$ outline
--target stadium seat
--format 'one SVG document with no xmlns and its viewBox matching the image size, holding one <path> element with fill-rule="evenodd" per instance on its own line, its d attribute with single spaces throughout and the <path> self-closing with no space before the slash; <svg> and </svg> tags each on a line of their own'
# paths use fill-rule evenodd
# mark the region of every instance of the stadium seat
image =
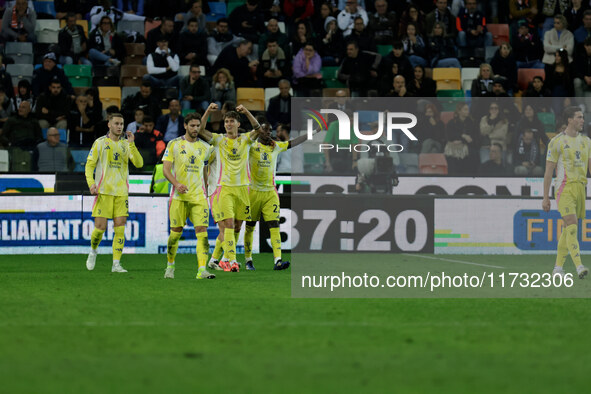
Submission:
<svg viewBox="0 0 591 394">
<path fill-rule="evenodd" d="M 65 73 L 73 87 L 90 87 L 92 84 L 92 66 L 86 65 L 66 64 L 63 68 Z"/>
<path fill-rule="evenodd" d="M 29 42 L 7 42 L 5 46 L 5 51 L 4 53 L 6 57 L 11 57 L 16 64 L 33 64 L 34 61 L 33 44 Z"/>
<path fill-rule="evenodd" d="M 225 2 L 208 2 L 209 7 L 210 9 L 210 13 L 206 15 L 206 21 L 216 21 L 221 18 L 226 16 L 226 6 Z"/>
<path fill-rule="evenodd" d="M 556 131 L 556 122 L 554 113 L 550 112 L 541 112 L 537 113 L 537 118 L 541 121 L 544 126 L 544 131 L 547 133 Z"/>
<path fill-rule="evenodd" d="M 419 163 L 418 154 L 414 153 L 400 153 L 397 155 L 400 159 L 400 163 L 396 171 L 400 174 L 419 174 Z"/>
<path fill-rule="evenodd" d="M 121 86 L 141 86 L 143 80 L 143 76 L 147 73 L 147 67 L 142 65 L 123 65 L 121 68 L 120 82 Z"/>
<path fill-rule="evenodd" d="M 144 26 L 144 21 L 138 20 L 131 21 L 129 20 L 120 20 L 117 24 L 117 32 L 139 32 L 137 33 L 143 36 L 144 34 L 145 24 Z"/>
<path fill-rule="evenodd" d="M 76 24 L 82 26 L 86 36 L 88 37 L 88 21 L 84 19 L 80 19 L 82 20 L 76 20 Z M 64 19 L 60 20 L 60 29 L 66 26 L 66 21 L 67 20 Z"/>
<path fill-rule="evenodd" d="M 7 64 L 6 67 L 6 71 L 11 75 L 12 79 L 13 86 L 16 87 L 19 81 L 26 78 L 30 82 L 32 82 L 34 67 L 32 64 Z"/>
<path fill-rule="evenodd" d="M 453 118 L 454 114 L 454 112 L 452 111 L 444 111 L 446 112 L 441 112 L 440 117 L 441 121 L 445 124 L 447 125 L 448 122 Z"/>
<path fill-rule="evenodd" d="M 126 55 L 124 60 L 124 64 L 129 65 L 142 65 L 143 60 L 145 56 L 145 43 L 125 43 Z"/>
<path fill-rule="evenodd" d="M 118 86 L 98 86 L 99 93 L 99 97 L 105 109 L 111 105 L 115 105 L 120 108 L 121 106 L 121 88 Z"/>
<path fill-rule="evenodd" d="M 230 0 L 227 5 L 226 15 L 229 17 L 234 9 L 244 4 L 244 2 L 240 1 L 236 1 Z"/>
<path fill-rule="evenodd" d="M 335 66 L 336 67 L 322 67 L 321 71 L 322 73 L 322 77 L 324 84 L 326 88 L 344 88 L 347 86 L 337 79 L 337 74 L 339 67 Z"/>
<path fill-rule="evenodd" d="M 178 75 L 182 78 L 189 75 L 190 69 L 190 65 L 181 65 L 180 67 L 179 65 Z"/>
<path fill-rule="evenodd" d="M 46 14 L 51 16 L 55 19 L 56 13 L 54 3 L 49 1 L 33 1 L 33 3 L 34 9 L 38 16 L 39 18 L 39 14 Z"/>
<path fill-rule="evenodd" d="M 485 62 L 490 64 L 499 47 L 499 46 L 494 45 L 496 46 L 487 46 L 485 50 Z"/>
<path fill-rule="evenodd" d="M 9 157 L 8 150 L 2 149 L 0 149 L 0 172 L 8 172 L 9 170 Z"/>
<path fill-rule="evenodd" d="M 461 73 L 459 68 L 433 68 L 433 80 L 435 80 L 437 84 L 437 90 L 459 90 L 462 88 L 461 79 Z"/>
<path fill-rule="evenodd" d="M 459 102 L 465 102 L 464 95 L 464 90 L 438 90 L 437 93 L 438 100 L 442 106 L 442 111 L 449 111 L 453 112 Z"/>
<path fill-rule="evenodd" d="M 448 171 L 447 161 L 443 153 L 421 153 L 419 156 L 419 169 L 421 174 L 434 174 L 447 175 Z"/>
<path fill-rule="evenodd" d="M 183 109 L 181 112 L 183 117 L 184 117 L 190 113 L 195 113 L 196 111 L 196 110 L 191 108 L 189 109 Z"/>
<path fill-rule="evenodd" d="M 383 57 L 389 54 L 392 50 L 392 45 L 377 45 L 377 50 L 379 54 Z"/>
<path fill-rule="evenodd" d="M 58 130 L 60 134 L 60 142 L 64 143 L 68 143 L 68 141 L 69 131 L 65 129 L 58 129 Z M 44 128 L 40 131 L 42 131 L 42 135 L 43 139 L 47 139 L 47 135 L 48 129 L 46 128 Z"/>
<path fill-rule="evenodd" d="M 71 152 L 75 165 L 73 172 L 80 172 L 80 173 L 84 172 L 88 154 L 89 154 L 89 150 L 80 150 L 72 149 Z"/>
<path fill-rule="evenodd" d="M 58 42 L 58 36 L 60 28 L 59 21 L 57 20 L 51 20 L 37 20 L 36 22 L 35 33 L 38 43 L 57 44 Z"/>
<path fill-rule="evenodd" d="M 93 86 L 120 86 L 120 66 L 93 66 Z"/>
<path fill-rule="evenodd" d="M 275 88 L 271 87 L 273 88 L 265 88 L 265 108 L 268 109 L 269 103 L 269 101 L 271 98 L 280 94 L 280 92 L 279 88 Z M 290 88 L 289 92 L 292 97 L 293 95 L 293 90 L 294 89 Z"/>
<path fill-rule="evenodd" d="M 532 69 L 518 68 L 518 83 L 520 90 L 526 90 L 529 84 L 535 76 L 540 76 L 545 79 L 545 69 Z"/>
<path fill-rule="evenodd" d="M 480 68 L 475 67 L 471 68 L 466 67 L 468 68 L 462 68 L 461 73 L 462 87 L 465 92 L 466 90 L 465 86 L 469 86 L 467 90 L 470 90 L 472 81 L 477 78 L 480 71 Z M 468 82 L 468 84 L 465 83 Z"/>
<path fill-rule="evenodd" d="M 122 89 L 122 104 L 128 96 L 132 96 L 139 92 L 140 90 L 140 88 L 136 86 L 123 86 Z"/>
<path fill-rule="evenodd" d="M 145 22 L 144 29 L 144 36 L 147 38 L 149 31 L 160 26 L 161 22 L 160 20 L 156 21 L 150 21 L 146 20 Z"/>
<path fill-rule="evenodd" d="M 311 152 L 304 152 L 304 172 L 308 174 L 320 174 L 324 173 L 324 166 L 325 158 L 323 153 Z"/>
<path fill-rule="evenodd" d="M 244 105 L 244 107 L 251 111 L 265 111 L 265 94 L 263 88 L 237 88 L 237 105 Z"/>
<path fill-rule="evenodd" d="M 487 30 L 491 33 L 493 37 L 493 41 L 494 45 L 500 46 L 502 43 L 506 42 L 506 43 L 510 42 L 510 33 L 508 24 L 487 24 L 486 26 Z"/>
<path fill-rule="evenodd" d="M 379 111 L 357 111 L 358 121 L 360 131 L 369 131 L 372 129 L 369 125 L 369 123 L 378 121 Z"/>
</svg>

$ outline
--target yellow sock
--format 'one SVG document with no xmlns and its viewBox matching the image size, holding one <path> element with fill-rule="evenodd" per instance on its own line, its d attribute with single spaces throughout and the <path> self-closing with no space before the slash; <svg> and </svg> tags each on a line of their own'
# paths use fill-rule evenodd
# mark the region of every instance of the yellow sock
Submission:
<svg viewBox="0 0 591 394">
<path fill-rule="evenodd" d="M 222 256 L 223 249 L 222 248 L 223 243 L 222 242 L 219 237 L 216 240 L 215 246 L 214 250 L 212 254 L 212 258 L 219 261 Z"/>
<path fill-rule="evenodd" d="M 234 230 L 231 228 L 226 228 L 224 232 L 224 238 L 223 247 L 225 255 L 231 263 L 236 261 L 236 252 L 235 245 Z"/>
<path fill-rule="evenodd" d="M 102 239 L 104 232 L 104 230 L 100 230 L 96 228 L 95 227 L 91 235 L 91 247 L 94 251 L 95 250 L 97 249 Z"/>
<path fill-rule="evenodd" d="M 209 248 L 207 232 L 201 232 L 196 234 L 197 238 L 196 252 L 197 256 L 198 266 L 200 268 L 205 266 L 207 262 Z"/>
<path fill-rule="evenodd" d="M 563 229 L 559 240 L 557 249 L 556 266 L 558 266 L 562 267 L 564 264 L 569 253 L 567 245 L 567 236 L 566 229 Z"/>
<path fill-rule="evenodd" d="M 273 250 L 274 260 L 277 261 L 277 259 L 281 259 L 281 241 L 280 230 L 277 226 L 276 228 L 271 228 L 269 229 L 270 233 L 272 248 Z"/>
<path fill-rule="evenodd" d="M 171 230 L 168 240 L 167 245 L 167 259 L 169 264 L 173 264 L 175 261 L 176 253 L 177 255 L 178 244 L 182 234 L 182 230 L 181 232 L 176 232 Z"/>
<path fill-rule="evenodd" d="M 245 252 L 245 258 L 248 259 L 252 259 L 252 253 L 253 235 L 255 227 L 253 226 L 246 225 L 245 228 L 244 242 Z"/>
<path fill-rule="evenodd" d="M 580 266 L 582 264 L 580 254 L 579 247 L 579 243 L 577 237 L 577 224 L 573 224 L 568 226 L 567 226 L 565 230 L 567 234 L 567 238 L 566 241 L 569 253 L 576 267 Z"/>
<path fill-rule="evenodd" d="M 113 261 L 120 261 L 123 251 L 125 241 L 125 237 L 124 233 L 125 229 L 125 226 L 114 227 L 114 235 L 112 243 L 113 253 Z"/>
</svg>

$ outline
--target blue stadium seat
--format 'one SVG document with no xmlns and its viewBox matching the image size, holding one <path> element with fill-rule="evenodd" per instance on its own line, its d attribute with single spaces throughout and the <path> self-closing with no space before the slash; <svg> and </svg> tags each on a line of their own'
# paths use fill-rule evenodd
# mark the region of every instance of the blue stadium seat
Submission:
<svg viewBox="0 0 591 394">
<path fill-rule="evenodd" d="M 221 18 L 226 16 L 226 3 L 224 2 L 209 2 L 210 13 L 206 15 L 206 21 L 216 21 Z"/>
<path fill-rule="evenodd" d="M 84 172 L 85 170 L 85 166 L 89 150 L 71 150 L 71 152 L 75 165 L 74 172 Z"/>
<path fill-rule="evenodd" d="M 34 1 L 33 3 L 36 14 L 43 13 L 51 15 L 55 18 L 56 14 L 54 3 L 53 1 Z"/>
</svg>

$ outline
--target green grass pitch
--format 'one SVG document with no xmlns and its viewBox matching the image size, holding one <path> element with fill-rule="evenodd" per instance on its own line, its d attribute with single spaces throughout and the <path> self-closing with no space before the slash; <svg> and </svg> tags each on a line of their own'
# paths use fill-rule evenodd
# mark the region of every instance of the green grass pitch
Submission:
<svg viewBox="0 0 591 394">
<path fill-rule="evenodd" d="M 219 273 L 217 280 L 195 280 L 196 268 L 193 255 L 178 255 L 175 280 L 163 280 L 165 255 L 123 255 L 122 264 L 130 273 L 110 274 L 110 255 L 99 255 L 95 271 L 87 272 L 83 255 L 0 256 L 0 392 L 11 393 L 209 393 L 213 392 L 278 393 L 445 392 L 456 393 L 588 392 L 591 359 L 589 345 L 590 299 L 291 299 L 291 271 L 272 271 L 272 256 L 263 254 L 255 259 L 257 272 Z M 504 266 L 507 261 L 527 267 L 553 258 L 546 256 L 444 256 L 448 258 Z M 446 264 L 436 260 L 425 261 L 409 255 L 398 255 L 396 264 Z"/>
</svg>

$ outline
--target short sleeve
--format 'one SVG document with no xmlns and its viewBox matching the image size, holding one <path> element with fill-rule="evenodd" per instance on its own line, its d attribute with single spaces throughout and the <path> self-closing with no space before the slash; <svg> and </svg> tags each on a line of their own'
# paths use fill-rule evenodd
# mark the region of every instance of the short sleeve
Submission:
<svg viewBox="0 0 591 394">
<path fill-rule="evenodd" d="M 212 139 L 209 141 L 208 142 L 209 144 L 215 146 L 219 145 L 219 144 L 223 138 L 222 134 L 212 133 Z"/>
<path fill-rule="evenodd" d="M 174 140 L 172 141 L 170 141 L 167 146 L 163 156 L 162 161 L 166 161 L 173 162 L 174 160 L 173 156 L 174 146 Z"/>
<path fill-rule="evenodd" d="M 552 162 L 557 163 L 559 158 L 559 145 L 558 140 L 559 139 L 555 138 L 550 141 L 550 143 L 548 149 L 547 157 L 547 161 L 551 161 Z"/>
<path fill-rule="evenodd" d="M 283 152 L 287 150 L 289 145 L 289 141 L 277 141 L 276 143 L 279 152 Z"/>
</svg>

